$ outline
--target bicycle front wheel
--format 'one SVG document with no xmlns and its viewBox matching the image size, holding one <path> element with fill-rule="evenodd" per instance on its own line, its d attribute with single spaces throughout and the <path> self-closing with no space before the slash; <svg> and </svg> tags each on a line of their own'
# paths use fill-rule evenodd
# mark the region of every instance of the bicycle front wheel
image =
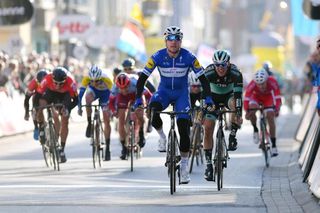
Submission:
<svg viewBox="0 0 320 213">
<path fill-rule="evenodd" d="M 266 139 L 267 141 L 266 132 L 266 127 L 264 121 L 262 121 L 260 122 L 261 138 L 260 144 L 261 146 L 261 150 L 262 150 L 265 161 L 265 166 L 268 167 L 269 167 L 270 161 L 270 157 L 269 153 L 268 148 L 266 145 Z"/>
<path fill-rule="evenodd" d="M 60 171 L 59 160 L 60 160 L 59 153 L 58 141 L 55 129 L 53 125 L 54 124 L 49 124 L 49 132 L 50 144 L 49 148 L 52 156 L 53 166 L 54 164 L 54 170 L 56 170 Z"/>
<path fill-rule="evenodd" d="M 223 145 L 224 141 L 222 132 L 220 131 L 223 131 L 219 129 L 217 135 L 217 139 L 216 144 L 217 148 L 217 154 L 215 163 L 215 167 L 217 176 L 217 186 L 219 192 L 223 186 Z"/>
<path fill-rule="evenodd" d="M 134 156 L 135 140 L 135 135 L 134 131 L 135 133 L 134 123 L 132 120 L 130 123 L 130 134 L 129 132 L 130 136 L 130 152 L 131 168 L 131 173 L 133 170 L 133 164 Z"/>
<path fill-rule="evenodd" d="M 168 162 L 168 171 L 170 179 L 170 193 L 173 194 L 176 190 L 176 158 L 175 154 L 176 150 L 175 141 L 175 134 L 173 130 L 171 130 L 169 134 L 168 141 L 168 154 L 167 152 L 168 158 L 167 156 Z"/>
</svg>

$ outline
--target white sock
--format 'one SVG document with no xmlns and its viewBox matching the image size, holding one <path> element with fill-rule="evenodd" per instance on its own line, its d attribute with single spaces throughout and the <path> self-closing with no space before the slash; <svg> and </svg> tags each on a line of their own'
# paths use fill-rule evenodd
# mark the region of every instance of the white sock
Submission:
<svg viewBox="0 0 320 213">
<path fill-rule="evenodd" d="M 187 168 L 188 166 L 188 157 L 181 157 L 181 167 Z"/>
<path fill-rule="evenodd" d="M 165 132 L 164 134 L 162 127 L 161 129 L 157 130 L 158 133 L 161 138 L 166 138 Z"/>
</svg>

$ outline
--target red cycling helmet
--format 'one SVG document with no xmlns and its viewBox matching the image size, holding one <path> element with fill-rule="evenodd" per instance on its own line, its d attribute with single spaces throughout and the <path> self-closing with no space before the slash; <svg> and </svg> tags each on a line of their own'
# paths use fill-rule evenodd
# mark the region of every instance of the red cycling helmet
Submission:
<svg viewBox="0 0 320 213">
<path fill-rule="evenodd" d="M 118 88 L 123 89 L 127 87 L 130 83 L 130 79 L 128 75 L 124 73 L 120 73 L 116 78 L 116 84 Z"/>
</svg>

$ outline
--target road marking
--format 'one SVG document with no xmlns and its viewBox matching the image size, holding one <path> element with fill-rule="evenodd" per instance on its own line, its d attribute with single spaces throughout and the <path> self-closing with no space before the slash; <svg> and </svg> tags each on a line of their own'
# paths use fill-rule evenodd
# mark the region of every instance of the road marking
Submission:
<svg viewBox="0 0 320 213">
<path fill-rule="evenodd" d="M 55 184 L 38 184 L 40 185 L 33 184 L 25 185 L 27 184 L 21 185 L 17 184 L 15 185 L 0 185 L 0 189 L 15 188 L 133 188 L 137 189 L 138 188 L 142 189 L 147 188 L 169 188 L 169 186 L 161 185 L 129 185 L 101 184 L 102 185 L 94 184 L 75 184 L 71 185 Z M 197 185 L 182 185 L 178 186 L 177 184 L 177 187 L 188 188 L 193 189 L 191 188 L 198 189 L 211 189 L 215 187 L 213 186 Z M 224 188 L 233 189 L 259 189 L 262 187 L 258 186 L 234 186 L 230 185 L 232 186 L 227 186 Z"/>
</svg>

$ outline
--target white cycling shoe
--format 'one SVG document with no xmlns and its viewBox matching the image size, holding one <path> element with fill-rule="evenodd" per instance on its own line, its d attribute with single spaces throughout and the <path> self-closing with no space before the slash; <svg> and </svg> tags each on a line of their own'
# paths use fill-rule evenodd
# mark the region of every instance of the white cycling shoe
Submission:
<svg viewBox="0 0 320 213">
<path fill-rule="evenodd" d="M 259 133 L 258 132 L 254 132 L 253 135 L 253 142 L 256 144 L 260 143 L 259 142 Z"/>
<path fill-rule="evenodd" d="M 277 147 L 272 147 L 271 150 L 272 157 L 274 157 L 278 156 L 278 152 Z"/>
<path fill-rule="evenodd" d="M 167 142 L 166 138 L 161 138 L 161 136 L 158 142 L 158 151 L 161 152 L 166 152 L 166 142 Z"/>
<path fill-rule="evenodd" d="M 180 174 L 181 180 L 180 178 L 181 184 L 188 184 L 190 181 L 190 177 L 188 169 L 188 166 L 184 166 L 180 165 Z"/>
</svg>

